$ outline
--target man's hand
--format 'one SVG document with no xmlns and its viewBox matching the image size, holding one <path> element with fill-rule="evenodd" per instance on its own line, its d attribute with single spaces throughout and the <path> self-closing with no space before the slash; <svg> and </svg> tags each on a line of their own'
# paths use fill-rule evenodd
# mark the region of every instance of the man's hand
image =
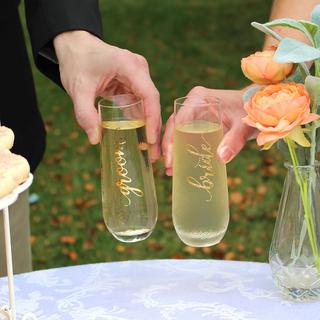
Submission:
<svg viewBox="0 0 320 320">
<path fill-rule="evenodd" d="M 221 106 L 221 116 L 224 129 L 224 137 L 218 148 L 217 153 L 219 158 L 226 163 L 230 161 L 241 151 L 247 140 L 254 137 L 256 133 L 254 129 L 244 124 L 241 119 L 246 115 L 243 105 L 242 99 L 243 91 L 237 90 L 216 90 L 203 87 L 195 87 L 189 92 L 188 96 L 212 97 L 216 97 L 220 100 Z M 162 145 L 164 160 L 167 175 L 172 175 L 173 140 L 174 124 L 174 118 L 172 114 L 167 122 L 165 133 Z"/>
<path fill-rule="evenodd" d="M 92 144 L 97 144 L 100 139 L 99 119 L 94 103 L 97 96 L 111 95 L 127 93 L 132 93 L 143 99 L 145 108 L 147 135 L 148 142 L 152 145 L 151 152 L 151 156 L 154 161 L 160 157 L 160 132 L 161 128 L 160 101 L 159 93 L 150 77 L 148 63 L 144 57 L 126 50 L 109 45 L 93 35 L 85 31 L 71 31 L 60 34 L 54 38 L 54 45 L 59 63 L 61 82 L 74 103 L 74 110 L 77 122 L 84 129 L 88 136 L 89 140 Z"/>
</svg>

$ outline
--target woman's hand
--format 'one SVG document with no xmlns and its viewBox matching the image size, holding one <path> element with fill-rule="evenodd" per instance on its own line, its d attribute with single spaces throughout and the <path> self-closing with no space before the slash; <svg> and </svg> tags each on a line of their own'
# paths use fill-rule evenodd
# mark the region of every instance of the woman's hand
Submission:
<svg viewBox="0 0 320 320">
<path fill-rule="evenodd" d="M 218 157 L 224 162 L 226 163 L 232 160 L 242 149 L 248 139 L 253 138 L 256 134 L 256 130 L 244 124 L 241 119 L 247 114 L 243 108 L 243 103 L 242 99 L 243 91 L 239 90 L 216 90 L 198 86 L 194 88 L 189 92 L 188 96 L 211 97 L 215 97 L 219 99 L 221 104 L 221 116 L 224 129 L 224 137 L 218 148 L 217 153 Z M 174 116 L 171 115 L 168 119 L 162 144 L 163 157 L 167 175 L 172 175 L 173 149 Z"/>
</svg>

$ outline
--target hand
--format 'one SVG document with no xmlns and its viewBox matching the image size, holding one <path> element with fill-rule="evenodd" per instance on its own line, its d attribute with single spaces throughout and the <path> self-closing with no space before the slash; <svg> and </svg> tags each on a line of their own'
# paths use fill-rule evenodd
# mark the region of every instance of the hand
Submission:
<svg viewBox="0 0 320 320">
<path fill-rule="evenodd" d="M 144 57 L 126 50 L 109 45 L 93 35 L 85 31 L 71 31 L 60 34 L 54 38 L 54 45 L 59 63 L 61 81 L 65 89 L 73 100 L 75 116 L 78 123 L 86 132 L 91 143 L 96 145 L 100 140 L 100 130 L 98 114 L 94 104 L 97 96 L 121 94 L 126 93 L 132 93 L 143 99 L 145 108 L 147 137 L 148 141 L 151 145 L 151 157 L 154 161 L 160 157 L 160 132 L 161 128 L 160 101 L 159 93 L 152 81 L 149 72 L 148 63 Z"/>
<path fill-rule="evenodd" d="M 195 96 L 206 97 L 206 96 L 219 98 L 221 103 L 221 116 L 224 129 L 224 137 L 217 150 L 218 157 L 225 163 L 231 161 L 242 149 L 248 139 L 252 138 L 257 134 L 254 128 L 249 127 L 243 123 L 241 119 L 247 114 L 243 108 L 242 96 L 243 92 L 240 90 L 216 90 L 198 86 L 194 88 L 189 92 L 188 96 Z M 168 119 L 162 144 L 163 157 L 167 175 L 172 175 L 173 149 L 174 116 L 172 114 Z"/>
</svg>

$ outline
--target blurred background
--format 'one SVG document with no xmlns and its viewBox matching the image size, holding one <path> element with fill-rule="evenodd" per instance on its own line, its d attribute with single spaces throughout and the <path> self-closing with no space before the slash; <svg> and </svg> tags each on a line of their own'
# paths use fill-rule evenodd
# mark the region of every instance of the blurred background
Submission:
<svg viewBox="0 0 320 320">
<path fill-rule="evenodd" d="M 39 269 L 96 262 L 141 259 L 173 258 L 178 259 L 191 258 L 266 261 L 284 178 L 283 160 L 276 148 L 261 153 L 254 142 L 250 142 L 239 156 L 227 166 L 231 217 L 225 239 L 214 247 L 200 249 L 186 246 L 180 241 L 174 230 L 171 217 L 171 178 L 165 176 L 161 161 L 154 166 L 159 207 L 159 220 L 152 236 L 145 241 L 135 244 L 124 244 L 117 241 L 107 232 L 103 221 L 101 207 L 99 147 L 89 145 L 86 136 L 74 121 L 71 101 L 64 92 L 38 72 L 33 66 L 34 75 L 40 108 L 45 121 L 47 132 L 47 149 L 45 157 L 37 172 L 31 192 L 38 195 L 40 199 L 31 205 L 32 241 L 34 269 Z M 107 0 L 100 3 L 104 29 L 104 38 L 109 43 L 144 55 L 149 63 L 152 77 L 161 94 L 162 112 L 164 123 L 173 110 L 173 99 L 186 95 L 193 86 L 200 85 L 215 88 L 238 89 L 248 84 L 240 70 L 240 59 L 261 48 L 264 36 L 249 25 L 251 21 L 267 22 L 271 8 L 272 0 Z M 22 6 L 21 15 L 24 22 L 24 10 Z"/>
</svg>

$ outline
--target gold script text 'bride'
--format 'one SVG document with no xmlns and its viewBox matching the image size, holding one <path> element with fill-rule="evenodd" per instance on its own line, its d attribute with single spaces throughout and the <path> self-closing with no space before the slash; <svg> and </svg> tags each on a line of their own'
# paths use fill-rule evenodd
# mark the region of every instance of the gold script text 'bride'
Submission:
<svg viewBox="0 0 320 320">
<path fill-rule="evenodd" d="M 190 176 L 186 177 L 189 184 L 197 188 L 204 190 L 208 193 L 209 197 L 206 201 L 209 202 L 212 200 L 212 191 L 214 184 L 211 178 L 214 176 L 213 165 L 213 160 L 214 154 L 211 146 L 202 134 L 201 137 L 203 141 L 201 145 L 201 149 L 199 150 L 194 146 L 190 144 L 186 144 L 186 148 L 189 153 L 197 157 L 197 163 L 194 168 L 198 167 L 204 170 L 204 174 L 199 177 L 198 179 L 194 177 Z"/>
</svg>

